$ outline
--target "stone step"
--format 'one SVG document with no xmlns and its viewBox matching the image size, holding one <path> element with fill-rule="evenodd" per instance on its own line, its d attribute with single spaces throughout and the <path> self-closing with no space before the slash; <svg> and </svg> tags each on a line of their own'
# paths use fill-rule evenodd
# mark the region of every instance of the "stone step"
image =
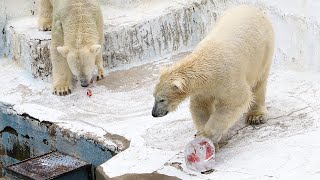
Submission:
<svg viewBox="0 0 320 180">
<path fill-rule="evenodd" d="M 114 0 L 108 0 L 102 6 L 105 24 L 105 44 L 103 54 L 104 66 L 109 69 L 122 66 L 127 64 L 147 62 L 160 56 L 170 53 L 187 49 L 196 45 L 205 35 L 211 28 L 224 3 L 217 0 L 164 0 L 160 2 L 154 0 L 150 1 L 140 0 L 121 0 L 132 3 L 122 6 Z M 11 59 L 15 60 L 32 74 L 36 78 L 44 80 L 50 80 L 52 67 L 50 60 L 49 46 L 51 37 L 51 32 L 40 32 L 37 28 L 37 16 L 13 19 L 9 21 L 6 28 L 5 39 L 5 54 Z M 115 5 L 111 6 L 112 2 Z"/>
</svg>

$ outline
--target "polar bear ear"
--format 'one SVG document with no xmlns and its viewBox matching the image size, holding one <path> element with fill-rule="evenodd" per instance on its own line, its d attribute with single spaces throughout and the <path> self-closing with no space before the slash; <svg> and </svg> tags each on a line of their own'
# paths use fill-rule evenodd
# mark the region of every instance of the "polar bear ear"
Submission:
<svg viewBox="0 0 320 180">
<path fill-rule="evenodd" d="M 182 92 L 185 92 L 185 83 L 183 79 L 178 79 L 174 81 L 173 82 L 173 88 L 174 90 L 178 90 Z"/>
<path fill-rule="evenodd" d="M 67 47 L 63 46 L 64 47 L 59 46 L 58 48 L 57 46 L 57 51 L 65 58 L 66 58 L 69 52 L 69 49 Z"/>
<path fill-rule="evenodd" d="M 101 45 L 92 45 L 90 48 L 90 50 L 93 54 L 98 55 L 100 52 L 101 54 Z"/>
</svg>

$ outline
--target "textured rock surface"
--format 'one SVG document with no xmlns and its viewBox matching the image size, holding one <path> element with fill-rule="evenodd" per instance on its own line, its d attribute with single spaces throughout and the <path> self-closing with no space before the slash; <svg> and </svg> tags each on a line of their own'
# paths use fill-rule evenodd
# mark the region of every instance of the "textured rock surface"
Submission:
<svg viewBox="0 0 320 180">
<path fill-rule="evenodd" d="M 4 50 L 4 46 L 5 42 L 4 43 L 5 35 L 5 27 L 7 19 L 6 12 L 4 4 L 4 1 L 0 1 L 0 57 L 1 57 Z"/>
<path fill-rule="evenodd" d="M 6 45 L 5 47 L 6 41 L 6 29 L 5 29 L 7 21 L 11 19 L 26 16 L 31 16 L 36 14 L 37 12 L 37 0 L 27 0 L 29 1 L 23 0 L 1 0 L 0 3 L 0 57 L 4 56 Z"/>
<path fill-rule="evenodd" d="M 176 3 L 179 1 L 166 1 L 160 5 L 148 3 L 142 7 L 117 9 L 117 6 L 103 6 L 104 17 L 105 21 L 105 37 L 106 41 L 103 54 L 104 64 L 107 68 L 113 68 L 128 64 L 146 62 L 151 59 L 176 51 L 184 50 L 184 49 L 195 46 L 205 35 L 207 31 L 211 28 L 219 12 L 215 2 L 211 0 L 189 0 L 182 3 Z M 36 17 L 22 18 L 8 22 L 6 38 L 6 53 L 8 57 L 17 61 L 25 68 L 32 73 L 33 77 L 45 80 L 50 79 L 51 67 L 50 57 L 48 47 L 50 43 L 50 32 L 38 32 L 36 24 Z"/>
</svg>

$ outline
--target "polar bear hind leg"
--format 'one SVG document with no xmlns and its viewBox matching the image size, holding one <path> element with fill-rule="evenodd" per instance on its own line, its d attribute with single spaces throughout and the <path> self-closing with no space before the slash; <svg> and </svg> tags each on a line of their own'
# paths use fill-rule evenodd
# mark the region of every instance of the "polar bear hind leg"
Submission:
<svg viewBox="0 0 320 180">
<path fill-rule="evenodd" d="M 266 49 L 266 54 L 264 62 L 266 62 L 267 67 L 262 77 L 258 82 L 254 88 L 253 87 L 254 102 L 250 108 L 246 116 L 246 121 L 248 124 L 255 125 L 265 123 L 265 114 L 267 110 L 265 106 L 266 91 L 268 78 L 272 60 L 273 59 L 274 43 L 274 39 L 272 35 L 270 35 L 269 43 L 267 44 Z"/>
<path fill-rule="evenodd" d="M 248 124 L 255 125 L 261 124 L 265 122 L 265 118 L 264 116 L 266 112 L 265 103 L 266 88 L 267 84 L 267 80 L 266 79 L 264 80 L 259 82 L 253 90 L 253 95 L 254 93 L 255 100 L 246 116 L 246 121 Z"/>
</svg>

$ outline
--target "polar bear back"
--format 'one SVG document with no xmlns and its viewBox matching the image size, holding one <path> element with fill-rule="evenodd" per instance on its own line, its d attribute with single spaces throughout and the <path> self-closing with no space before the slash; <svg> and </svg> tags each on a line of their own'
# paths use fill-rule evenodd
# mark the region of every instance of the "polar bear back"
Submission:
<svg viewBox="0 0 320 180">
<path fill-rule="evenodd" d="M 100 25 L 98 19 L 102 17 L 100 6 L 98 0 L 54 0 L 53 3 L 54 10 L 53 15 L 53 19 L 54 23 L 60 22 L 63 30 L 64 37 L 64 41 L 65 45 L 74 46 L 81 46 L 89 44 L 95 44 L 100 43 L 101 45 L 99 33 L 103 33 L 99 28 Z"/>
<path fill-rule="evenodd" d="M 245 75 L 251 88 L 261 79 L 267 76 L 271 62 L 270 56 L 273 56 L 274 42 L 274 34 L 271 22 L 268 19 L 260 10 L 246 5 L 242 5 L 237 7 L 232 8 L 225 12 L 223 16 L 219 19 L 214 28 L 198 46 L 195 50 L 195 53 L 204 55 L 209 62 L 204 62 L 216 67 L 214 69 L 224 69 L 231 72 L 224 74 L 229 75 L 232 77 Z"/>
</svg>

